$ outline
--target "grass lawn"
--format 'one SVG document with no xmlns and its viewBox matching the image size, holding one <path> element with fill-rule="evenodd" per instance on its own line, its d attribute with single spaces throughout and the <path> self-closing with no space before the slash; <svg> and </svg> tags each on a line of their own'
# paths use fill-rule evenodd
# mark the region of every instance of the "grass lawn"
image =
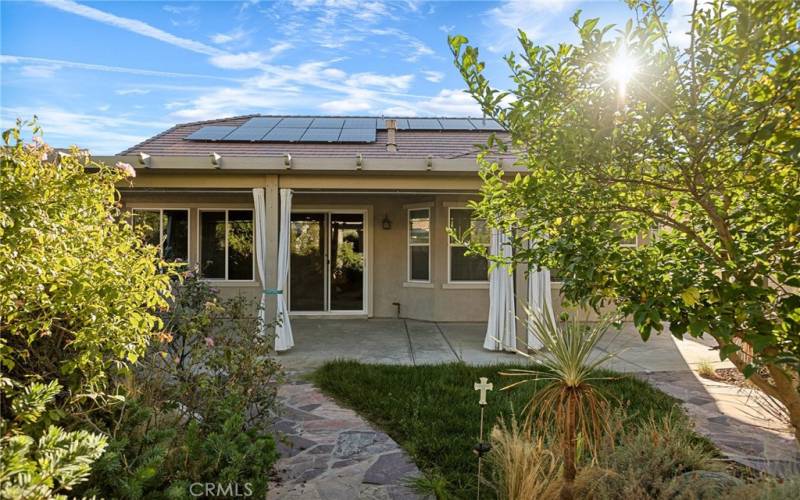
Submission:
<svg viewBox="0 0 800 500">
<path fill-rule="evenodd" d="M 528 383 L 506 391 L 497 390 L 518 378 L 501 377 L 497 371 L 518 366 L 502 365 L 475 367 L 457 363 L 427 366 L 401 366 L 364 364 L 352 361 L 338 361 L 325 364 L 312 375 L 314 382 L 326 393 L 357 412 L 386 432 L 404 448 L 429 478 L 438 478 L 438 486 L 446 488 L 448 495 L 457 498 L 475 498 L 477 482 L 476 475 L 477 461 L 472 449 L 478 440 L 479 430 L 478 394 L 472 387 L 481 375 L 494 384 L 495 390 L 489 393 L 486 417 L 487 431 L 497 420 L 497 416 L 520 412 L 540 383 Z M 611 372 L 601 372 L 611 378 L 597 382 L 613 405 L 625 403 L 633 421 L 670 413 L 678 404 L 677 400 L 632 377 Z M 486 487 L 482 488 L 482 498 L 491 496 Z"/>
</svg>

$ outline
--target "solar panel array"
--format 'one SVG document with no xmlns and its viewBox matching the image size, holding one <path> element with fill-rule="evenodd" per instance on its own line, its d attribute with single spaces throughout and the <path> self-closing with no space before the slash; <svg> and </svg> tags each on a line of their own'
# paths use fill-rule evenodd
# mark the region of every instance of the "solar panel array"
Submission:
<svg viewBox="0 0 800 500">
<path fill-rule="evenodd" d="M 386 130 L 386 118 L 367 118 L 363 117 L 351 118 L 321 117 L 253 117 L 240 126 L 205 126 L 184 138 L 188 140 L 235 142 L 298 142 L 321 143 L 375 143 L 377 130 Z M 395 118 L 397 130 L 440 131 L 502 131 L 502 127 L 494 120 L 470 118 Z"/>
</svg>

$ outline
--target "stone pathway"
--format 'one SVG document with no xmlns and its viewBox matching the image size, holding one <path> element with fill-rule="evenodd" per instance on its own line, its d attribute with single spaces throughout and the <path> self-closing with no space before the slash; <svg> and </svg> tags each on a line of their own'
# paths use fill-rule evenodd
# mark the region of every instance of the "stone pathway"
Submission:
<svg viewBox="0 0 800 500">
<path fill-rule="evenodd" d="M 641 373 L 637 375 L 668 394 L 683 401 L 687 412 L 694 422 L 698 432 L 707 437 L 724 453 L 733 460 L 759 470 L 783 477 L 800 473 L 800 452 L 793 436 L 775 414 L 765 409 L 765 398 L 761 392 L 703 378 L 690 371 Z"/>
<path fill-rule="evenodd" d="M 387 500 L 413 500 L 426 498 L 417 494 L 407 485 L 409 480 L 420 475 L 418 468 L 411 462 L 404 451 L 386 434 L 373 428 L 353 411 L 339 406 L 308 382 L 289 380 L 279 388 L 280 417 L 273 427 L 280 437 L 278 447 L 281 457 L 275 466 L 280 480 L 271 485 L 267 498 L 294 500 L 347 500 L 364 499 Z"/>
</svg>

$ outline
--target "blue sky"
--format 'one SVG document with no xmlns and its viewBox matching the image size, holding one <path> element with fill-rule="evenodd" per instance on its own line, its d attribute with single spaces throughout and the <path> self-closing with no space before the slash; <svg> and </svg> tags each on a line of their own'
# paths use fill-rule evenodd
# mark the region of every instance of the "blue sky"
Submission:
<svg viewBox="0 0 800 500">
<path fill-rule="evenodd" d="M 8 128 L 17 117 L 39 116 L 48 142 L 56 146 L 77 144 L 97 154 L 115 153 L 177 123 L 254 113 L 313 114 L 477 115 L 477 107 L 463 92 L 464 85 L 452 63 L 446 41 L 447 34 L 462 33 L 481 48 L 491 77 L 501 84 L 508 74 L 500 57 L 515 47 L 515 28 L 520 27 L 541 44 L 575 40 L 569 17 L 579 7 L 587 17 L 601 17 L 602 22 L 623 23 L 629 13 L 622 1 L 514 0 L 495 2 L 441 2 L 370 0 L 291 0 L 279 2 L 155 2 L 79 2 L 71 0 L 44 0 L 0 3 L 2 24 L 0 65 L 2 125 Z"/>
</svg>

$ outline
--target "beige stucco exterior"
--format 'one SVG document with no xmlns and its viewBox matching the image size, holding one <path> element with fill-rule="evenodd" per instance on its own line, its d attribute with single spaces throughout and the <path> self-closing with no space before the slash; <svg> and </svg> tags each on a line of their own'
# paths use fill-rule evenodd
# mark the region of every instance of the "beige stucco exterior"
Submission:
<svg viewBox="0 0 800 500">
<path fill-rule="evenodd" d="M 191 162 L 199 167 L 175 169 L 172 159 L 169 168 L 137 168 L 137 176 L 130 186 L 122 186 L 122 202 L 126 208 L 188 208 L 190 217 L 189 254 L 190 265 L 199 261 L 198 213 L 203 209 L 222 209 L 253 208 L 252 188 L 264 188 L 266 197 L 267 255 L 267 283 L 263 284 L 256 279 L 248 282 L 213 281 L 224 295 L 244 294 L 257 297 L 264 288 L 275 288 L 278 246 L 279 189 L 289 188 L 294 191 L 293 210 L 328 209 L 364 209 L 367 214 L 367 285 L 365 291 L 366 315 L 372 317 L 397 317 L 399 308 L 399 317 L 432 321 L 486 321 L 489 305 L 488 283 L 454 283 L 448 281 L 448 237 L 446 231 L 449 207 L 464 206 L 471 199 L 475 199 L 481 182 L 476 173 L 459 171 L 418 172 L 356 171 L 328 171 L 310 168 L 304 171 L 293 169 L 253 171 L 255 167 L 233 171 L 205 166 L 206 158 L 194 158 Z M 411 283 L 408 279 L 407 210 L 413 207 L 431 208 L 430 283 Z M 524 269 L 519 269 L 515 281 L 518 300 L 527 300 Z M 275 314 L 274 296 L 268 299 L 268 314 Z M 554 285 L 554 305 L 559 312 L 558 286 Z M 382 223 L 386 216 L 392 223 L 391 229 L 384 229 Z"/>
</svg>

